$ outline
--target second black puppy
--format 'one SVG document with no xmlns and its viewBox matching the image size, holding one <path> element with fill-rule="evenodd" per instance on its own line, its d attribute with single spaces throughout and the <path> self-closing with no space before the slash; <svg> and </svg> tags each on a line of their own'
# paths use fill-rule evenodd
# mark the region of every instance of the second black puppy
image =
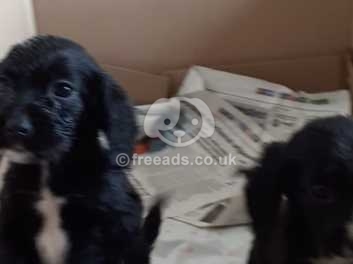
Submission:
<svg viewBox="0 0 353 264">
<path fill-rule="evenodd" d="M 94 61 L 80 46 L 67 39 L 41 35 L 14 47 L 0 64 L 0 149 L 3 153 L 0 159 L 0 264 L 145 264 L 149 262 L 149 255 L 158 232 L 160 221 L 159 203 L 154 207 L 143 226 L 142 219 L 142 206 L 139 198 L 129 183 L 126 174 L 126 167 L 115 164 L 115 156 L 120 155 L 131 157 L 135 136 L 135 127 L 133 111 L 124 92 Z"/>
<path fill-rule="evenodd" d="M 274 143 L 267 148 L 261 161 L 257 167 L 247 172 L 249 178 L 246 190 L 249 211 L 253 221 L 253 227 L 255 238 L 249 262 L 251 264 L 276 264 L 299 263 L 303 264 L 316 263 L 353 263 L 353 239 L 352 224 L 353 202 L 353 123 L 352 119 L 343 117 L 334 117 L 311 122 L 300 131 L 287 143 Z"/>
</svg>

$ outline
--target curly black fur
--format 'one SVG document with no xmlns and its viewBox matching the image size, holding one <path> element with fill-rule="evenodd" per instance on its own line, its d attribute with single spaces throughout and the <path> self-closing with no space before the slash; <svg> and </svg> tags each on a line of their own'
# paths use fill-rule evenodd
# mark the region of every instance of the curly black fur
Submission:
<svg viewBox="0 0 353 264">
<path fill-rule="evenodd" d="M 262 159 L 257 167 L 247 172 L 248 182 L 246 189 L 248 208 L 253 221 L 253 229 L 255 237 L 249 263 L 253 264 L 278 263 L 314 263 L 315 259 L 327 258 L 328 262 L 334 257 L 348 258 L 352 256 L 352 234 L 348 227 L 352 221 L 353 199 L 353 125 L 352 119 L 340 116 L 328 118 L 311 122 L 300 131 L 287 143 L 275 143 L 267 147 Z"/>
<path fill-rule="evenodd" d="M 120 263 L 133 264 L 149 263 L 149 254 L 157 235 L 160 222 L 159 206 L 154 207 L 147 222 L 143 226 L 141 200 L 128 181 L 126 175 L 126 169 L 115 164 L 115 157 L 119 154 L 124 153 L 131 157 L 136 133 L 133 111 L 125 93 L 94 61 L 82 47 L 67 39 L 50 36 L 38 36 L 14 47 L 0 64 L 0 149 L 15 149 L 32 153 L 39 159 L 48 161 L 50 168 L 48 186 L 56 196 L 65 198 L 66 202 L 61 211 L 62 225 L 70 238 L 70 249 L 64 263 L 71 264 L 116 264 Z M 40 169 L 38 165 L 13 164 L 6 176 L 0 197 L 1 201 L 0 218 L 0 260 L 1 264 L 36 264 L 41 263 L 34 245 L 34 239 L 43 221 L 33 207 L 40 197 Z M 100 133 L 106 136 L 110 149 L 102 147 L 98 138 Z M 143 235 L 153 233 L 152 237 Z"/>
</svg>

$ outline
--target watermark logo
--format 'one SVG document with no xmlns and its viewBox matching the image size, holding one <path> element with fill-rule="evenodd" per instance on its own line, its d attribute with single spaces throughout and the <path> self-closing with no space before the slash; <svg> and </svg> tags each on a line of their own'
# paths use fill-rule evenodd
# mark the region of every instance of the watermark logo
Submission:
<svg viewBox="0 0 353 264">
<path fill-rule="evenodd" d="M 207 138 L 212 136 L 215 130 L 215 122 L 211 111 L 205 102 L 197 98 L 175 97 L 171 99 L 159 99 L 151 106 L 146 115 L 144 122 L 144 130 L 147 136 L 151 138 L 158 138 L 168 145 L 175 147 L 183 147 L 191 145 L 201 138 Z M 191 109 L 192 116 L 186 116 L 182 117 L 181 111 L 182 107 L 182 104 Z M 190 124 L 185 124 L 180 126 L 181 122 L 190 122 Z M 184 127 L 188 127 L 191 131 L 185 131 Z"/>
<path fill-rule="evenodd" d="M 128 155 L 121 153 L 116 158 L 116 162 L 120 167 L 135 166 L 142 166 L 140 165 L 149 166 L 210 166 L 233 166 L 237 165 L 237 160 L 235 155 L 229 154 L 227 156 L 215 158 L 210 156 L 202 156 L 190 157 L 183 155 L 179 153 L 175 155 L 171 156 L 141 156 L 134 154 L 131 159 Z"/>
<path fill-rule="evenodd" d="M 130 156 L 124 153 L 120 153 L 122 154 L 117 155 L 116 160 L 117 165 L 119 165 L 121 167 L 126 167 L 130 165 Z"/>
</svg>

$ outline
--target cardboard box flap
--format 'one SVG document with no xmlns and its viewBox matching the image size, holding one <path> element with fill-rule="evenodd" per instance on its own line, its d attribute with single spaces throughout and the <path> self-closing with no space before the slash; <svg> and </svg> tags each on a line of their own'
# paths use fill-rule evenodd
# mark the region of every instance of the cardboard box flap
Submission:
<svg viewBox="0 0 353 264">
<path fill-rule="evenodd" d="M 216 66 L 211 68 L 254 77 L 281 84 L 295 90 L 301 90 L 309 92 L 320 92 L 346 88 L 345 71 L 345 65 L 343 56 L 324 56 L 320 57 L 305 58 L 289 60 L 279 60 L 263 62 L 243 64 L 238 64 L 222 66 Z M 188 69 L 181 69 L 183 70 L 169 71 L 164 73 L 171 78 L 171 86 L 170 95 L 175 94 Z"/>
<path fill-rule="evenodd" d="M 117 82 L 121 84 L 123 88 L 127 91 L 134 104 L 148 104 L 152 103 L 159 98 L 164 98 L 168 96 L 168 78 L 164 76 L 155 75 L 122 68 L 109 65 L 102 65 L 105 71 L 107 71 Z"/>
</svg>

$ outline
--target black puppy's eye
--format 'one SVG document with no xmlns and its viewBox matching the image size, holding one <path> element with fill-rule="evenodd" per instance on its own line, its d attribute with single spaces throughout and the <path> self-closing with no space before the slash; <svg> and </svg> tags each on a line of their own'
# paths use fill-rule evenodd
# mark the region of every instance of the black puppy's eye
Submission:
<svg viewBox="0 0 353 264">
<path fill-rule="evenodd" d="M 73 89 L 72 84 L 66 81 L 59 81 L 54 84 L 54 94 L 58 97 L 66 98 L 70 97 L 73 91 Z"/>
<path fill-rule="evenodd" d="M 316 185 L 312 187 L 311 192 L 312 196 L 316 199 L 322 201 L 331 201 L 333 197 L 332 198 L 332 194 L 329 188 L 326 187 L 321 185 Z"/>
</svg>

